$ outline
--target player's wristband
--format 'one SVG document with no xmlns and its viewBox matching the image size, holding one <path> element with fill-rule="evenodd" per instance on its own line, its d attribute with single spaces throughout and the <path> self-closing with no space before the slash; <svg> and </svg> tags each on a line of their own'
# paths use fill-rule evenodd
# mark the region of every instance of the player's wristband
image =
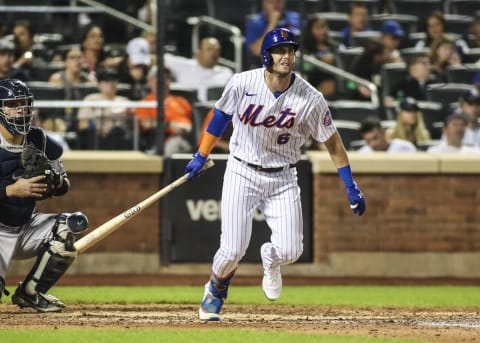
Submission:
<svg viewBox="0 0 480 343">
<path fill-rule="evenodd" d="M 232 116 L 225 113 L 216 108 L 214 108 L 214 113 L 212 119 L 211 119 L 207 128 L 206 131 L 211 134 L 218 137 L 221 137 L 232 119 Z"/>
<path fill-rule="evenodd" d="M 354 183 L 350 165 L 346 165 L 346 166 L 339 168 L 338 167 L 338 172 L 342 179 L 346 187 L 347 188 L 348 188 L 354 185 Z"/>
<path fill-rule="evenodd" d="M 209 124 L 202 137 L 198 150 L 199 153 L 204 156 L 208 156 L 213 149 L 215 145 L 224 132 L 233 117 L 221 111 L 214 107 L 214 114 Z"/>
</svg>

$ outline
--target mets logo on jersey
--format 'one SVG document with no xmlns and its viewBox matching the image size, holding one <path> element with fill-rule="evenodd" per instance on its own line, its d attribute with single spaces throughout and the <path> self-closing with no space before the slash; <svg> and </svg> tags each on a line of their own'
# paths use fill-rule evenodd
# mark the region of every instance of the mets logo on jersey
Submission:
<svg viewBox="0 0 480 343">
<path fill-rule="evenodd" d="M 332 123 L 332 118 L 331 114 L 329 110 L 328 110 L 323 114 L 322 123 L 325 126 L 330 126 Z"/>
</svg>

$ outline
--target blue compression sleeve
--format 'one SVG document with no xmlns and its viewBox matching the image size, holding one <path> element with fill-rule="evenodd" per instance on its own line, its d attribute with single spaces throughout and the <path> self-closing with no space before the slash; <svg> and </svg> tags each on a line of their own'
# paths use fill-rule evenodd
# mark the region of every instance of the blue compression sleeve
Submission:
<svg viewBox="0 0 480 343">
<path fill-rule="evenodd" d="M 338 172 L 342 179 L 344 183 L 347 188 L 352 186 L 354 183 L 350 165 L 346 165 L 346 166 L 339 168 L 338 167 Z"/>
<path fill-rule="evenodd" d="M 221 137 L 228 125 L 232 119 L 232 116 L 225 113 L 216 108 L 214 108 L 214 114 L 206 130 L 209 133 L 217 137 Z"/>
</svg>

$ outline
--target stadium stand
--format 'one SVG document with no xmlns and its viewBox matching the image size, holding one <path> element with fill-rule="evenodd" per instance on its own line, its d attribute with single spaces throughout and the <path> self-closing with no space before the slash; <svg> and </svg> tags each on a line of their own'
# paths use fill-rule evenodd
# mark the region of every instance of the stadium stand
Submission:
<svg viewBox="0 0 480 343">
<path fill-rule="evenodd" d="M 418 31 L 419 23 L 419 17 L 415 15 L 407 14 L 400 14 L 393 13 L 389 14 L 375 14 L 370 17 L 369 21 L 372 29 L 379 31 L 382 25 L 382 23 L 388 20 L 393 20 L 399 23 L 403 30 L 408 34 L 410 34 Z"/>
<path fill-rule="evenodd" d="M 474 78 L 476 74 L 480 72 L 480 64 L 465 64 L 461 65 L 456 65 L 448 66 L 446 71 L 448 83 L 460 83 L 469 84 L 473 83 Z"/>
<path fill-rule="evenodd" d="M 469 90 L 473 88 L 473 84 L 451 83 L 440 83 L 436 84 L 432 84 L 427 86 L 427 101 L 437 102 L 442 104 L 444 109 L 448 111 L 451 103 L 457 102 L 461 95 L 465 93 L 465 91 Z"/>
<path fill-rule="evenodd" d="M 392 6 L 395 12 L 395 13 L 408 14 L 414 14 L 418 16 L 422 23 L 434 10 L 443 10 L 443 0 L 392 0 Z"/>
<path fill-rule="evenodd" d="M 400 52 L 403 60 L 420 53 L 429 53 L 429 48 L 413 48 L 415 42 L 425 37 L 425 17 L 436 9 L 445 10 L 446 31 L 455 38 L 466 38 L 471 24 L 480 9 L 479 0 L 304 0 L 303 4 L 297 0 L 286 0 L 286 6 L 289 10 L 300 11 L 304 9 L 306 15 L 318 14 L 328 22 L 331 38 L 339 40 L 339 32 L 348 25 L 348 8 L 352 2 L 363 2 L 368 6 L 371 32 L 355 33 L 355 47 L 348 49 L 338 49 L 336 56 L 336 64 L 345 71 L 352 72 L 353 62 L 363 51 L 362 46 L 367 40 L 380 37 L 379 30 L 384 20 L 397 20 L 408 35 L 408 39 L 403 42 Z M 35 69 L 31 74 L 31 86 L 37 100 L 58 100 L 63 98 L 63 89 L 47 84 L 48 76 L 63 68 L 58 59 L 64 51 L 78 45 L 78 34 L 88 21 L 98 23 L 106 27 L 105 50 L 109 55 L 118 56 L 125 54 L 125 45 L 133 32 L 130 25 L 97 9 L 85 5 L 71 6 L 68 0 L 41 0 L 41 6 L 48 6 L 48 13 L 44 13 L 39 22 L 39 14 L 28 9 L 16 12 L 11 9 L 15 6 L 1 6 L 6 2 L 0 1 L 0 7 L 4 10 L 1 15 L 7 29 L 17 20 L 32 18 L 37 26 L 35 40 L 45 47 L 44 53 L 50 58 L 47 65 Z M 192 23 L 186 20 L 193 16 L 209 16 L 221 22 L 238 27 L 244 33 L 246 19 L 249 15 L 257 13 L 261 10 L 261 0 L 240 0 L 233 2 L 221 0 L 171 0 L 166 2 L 167 11 L 165 27 L 167 44 L 175 54 L 192 57 Z M 438 107 L 444 110 L 449 109 L 461 91 L 472 86 L 473 78 L 480 70 L 480 48 L 472 47 L 463 56 L 463 65 L 447 67 L 447 79 L 449 83 L 431 87 L 425 107 L 425 120 L 430 123 L 429 129 L 433 130 L 444 114 Z M 372 108 L 369 101 L 353 101 L 351 93 L 345 91 L 346 79 L 338 77 L 341 82 L 336 100 L 329 103 L 335 118 L 342 121 L 356 121 L 367 115 L 374 113 L 384 119 L 393 119 L 393 115 L 386 109 Z M 388 94 L 392 86 L 406 72 L 404 64 L 385 64 L 380 71 L 381 86 L 381 100 Z M 222 45 L 222 55 L 232 56 L 234 50 L 230 35 L 211 25 L 207 25 L 201 29 L 200 36 L 217 35 Z M 137 1 L 127 4 L 105 0 L 100 2 L 113 7 L 128 15 L 135 14 L 143 1 Z M 186 97 L 196 107 L 198 103 L 195 93 L 172 84 L 172 92 Z M 223 88 L 209 90 L 208 100 L 213 101 L 220 98 Z M 16 6 L 38 6 L 40 1 L 21 0 L 14 2 Z M 83 95 L 97 91 L 96 86 L 78 86 Z M 127 84 L 119 84 L 119 94 L 128 96 L 131 90 Z M 384 12 L 380 6 L 388 6 L 391 12 Z M 12 39 L 6 31 L 2 39 Z M 109 30 L 124 25 L 121 31 Z M 58 20 L 65 13 L 68 18 Z"/>
<path fill-rule="evenodd" d="M 400 80 L 404 78 L 407 73 L 406 63 L 388 63 L 382 65 L 381 69 L 382 87 L 382 97 L 384 98 L 389 95 L 392 89 Z"/>
<path fill-rule="evenodd" d="M 343 141 L 345 147 L 349 150 L 355 150 L 355 144 L 352 142 L 356 142 L 363 139 L 359 131 L 360 126 L 360 122 L 356 121 L 343 120 L 339 119 L 339 120 L 335 119 L 335 124 L 338 131 Z"/>
<path fill-rule="evenodd" d="M 350 7 L 352 3 L 360 3 L 364 4 L 367 8 L 369 14 L 377 14 L 381 12 L 380 5 L 380 1 L 376 0 L 333 0 L 335 1 L 330 0 L 330 5 L 332 9 L 333 10 L 339 12 L 348 13 Z"/>
<path fill-rule="evenodd" d="M 470 15 L 477 14 L 480 10 L 478 2 L 478 0 L 450 0 L 448 1 L 449 5 L 449 12 L 453 14 L 457 14 Z"/>
</svg>

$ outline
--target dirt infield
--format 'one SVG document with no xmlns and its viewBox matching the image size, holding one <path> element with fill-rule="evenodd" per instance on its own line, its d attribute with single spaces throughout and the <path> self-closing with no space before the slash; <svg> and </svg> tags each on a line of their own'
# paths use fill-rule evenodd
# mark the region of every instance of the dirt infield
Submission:
<svg viewBox="0 0 480 343">
<path fill-rule="evenodd" d="M 0 328 L 113 328 L 146 328 L 165 329 L 198 328 L 237 328 L 267 331 L 284 331 L 330 335 L 347 335 L 377 337 L 415 339 L 431 342 L 480 342 L 480 308 L 383 308 L 367 307 L 363 308 L 315 306 L 289 306 L 272 304 L 259 306 L 245 305 L 234 305 L 227 302 L 224 307 L 222 321 L 205 323 L 197 319 L 198 304 L 184 305 L 81 305 L 70 304 L 62 313 L 39 314 L 28 309 L 21 310 L 12 304 L 0 304 Z M 205 276 L 154 276 L 150 275 L 114 276 L 99 275 L 81 276 L 66 276 L 60 280 L 59 285 L 201 285 L 205 282 Z M 479 285 L 479 280 L 459 280 L 427 279 L 423 280 L 391 279 L 351 279 L 299 278 L 285 277 L 285 283 L 290 285 L 365 284 L 390 284 L 394 285 L 411 284 L 438 284 Z M 259 285 L 262 279 L 258 276 L 252 277 L 238 276 L 235 281 L 236 285 Z M 14 276 L 10 281 L 17 281 Z"/>
<path fill-rule="evenodd" d="M 372 308 L 280 306 L 276 305 L 260 306 L 233 305 L 225 304 L 222 322 L 200 322 L 196 315 L 199 305 L 70 305 L 61 313 L 38 314 L 28 309 L 21 310 L 16 306 L 8 304 L 0 304 L 0 328 L 18 329 L 23 328 L 144 328 L 167 329 L 198 328 L 237 328 L 267 331 L 283 331 L 329 335 L 348 335 L 393 338 L 402 338 L 417 339 L 430 342 L 480 342 L 480 309 L 468 309 Z"/>
</svg>

